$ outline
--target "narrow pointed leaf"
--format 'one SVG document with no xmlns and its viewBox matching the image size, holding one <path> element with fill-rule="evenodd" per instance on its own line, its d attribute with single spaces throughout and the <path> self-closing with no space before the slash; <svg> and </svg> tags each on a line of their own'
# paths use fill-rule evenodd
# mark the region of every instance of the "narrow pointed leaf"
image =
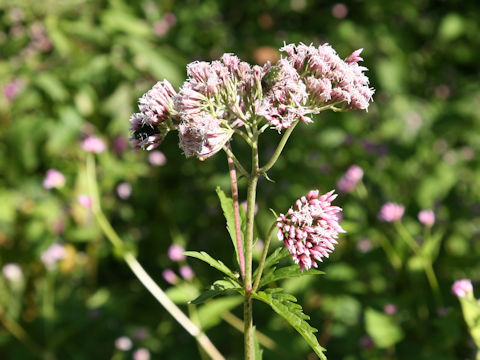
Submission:
<svg viewBox="0 0 480 360">
<path fill-rule="evenodd" d="M 237 278 L 234 274 L 231 269 L 230 269 L 222 262 L 213 258 L 208 254 L 206 252 L 186 251 L 184 255 L 196 258 L 203 261 L 207 263 L 211 266 L 222 272 L 233 279 Z"/>
<path fill-rule="evenodd" d="M 283 279 L 298 277 L 307 275 L 324 274 L 324 272 L 316 269 L 310 269 L 303 272 L 298 265 L 290 265 L 292 266 L 283 267 L 278 269 L 274 269 L 274 270 L 264 275 L 260 282 L 260 287 L 264 286 L 272 282 L 277 281 Z"/>
<path fill-rule="evenodd" d="M 296 301 L 295 297 L 289 294 L 282 293 L 280 289 L 275 289 L 272 291 L 260 291 L 252 294 L 253 297 L 266 303 L 278 314 L 284 318 L 288 323 L 294 327 L 297 331 L 306 341 L 319 357 L 321 360 L 325 360 L 327 359 L 324 353 L 326 350 L 319 344 L 316 336 L 315 335 L 316 329 L 310 326 L 306 320 L 309 320 L 309 316 L 303 313 L 301 306 L 294 301 Z"/>
<path fill-rule="evenodd" d="M 236 255 L 236 259 L 238 260 L 238 252 L 236 235 L 235 226 L 235 222 L 234 209 L 233 200 L 225 195 L 225 194 L 218 186 L 216 191 L 220 201 L 224 216 L 226 220 L 227 224 L 227 229 L 230 235 L 235 251 Z M 243 242 L 243 239 L 240 240 Z"/>
<path fill-rule="evenodd" d="M 238 283 L 228 278 L 224 278 L 226 279 L 216 281 L 206 290 L 193 300 L 190 303 L 195 305 L 200 304 L 211 298 L 225 293 L 230 290 L 234 290 L 242 294 L 243 288 L 240 287 Z"/>
<path fill-rule="evenodd" d="M 284 247 L 279 247 L 269 256 L 267 258 L 265 262 L 264 269 L 265 272 L 271 267 L 279 263 L 280 260 L 288 256 L 289 254 L 288 250 Z M 254 276 L 254 279 L 257 274 L 258 268 L 254 273 L 253 278 Z"/>
</svg>

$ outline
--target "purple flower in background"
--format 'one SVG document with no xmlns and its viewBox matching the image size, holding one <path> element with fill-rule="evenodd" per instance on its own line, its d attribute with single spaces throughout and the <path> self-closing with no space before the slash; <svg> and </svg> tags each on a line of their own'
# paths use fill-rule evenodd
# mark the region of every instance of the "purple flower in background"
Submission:
<svg viewBox="0 0 480 360">
<path fill-rule="evenodd" d="M 10 101 L 13 101 L 21 91 L 24 87 L 24 82 L 19 79 L 15 79 L 5 85 L 4 90 L 4 94 L 6 98 Z"/>
<path fill-rule="evenodd" d="M 45 177 L 43 181 L 43 186 L 45 189 L 60 188 L 64 186 L 66 181 L 65 176 L 59 171 L 55 169 L 49 169 L 46 173 Z"/>
<path fill-rule="evenodd" d="M 144 348 L 138 348 L 133 354 L 133 360 L 150 360 L 150 353 L 148 349 Z"/>
<path fill-rule="evenodd" d="M 173 270 L 169 269 L 165 269 L 162 273 L 162 275 L 165 281 L 173 285 L 176 284 L 179 280 L 178 276 L 177 276 Z"/>
<path fill-rule="evenodd" d="M 65 257 L 66 253 L 64 246 L 60 244 L 56 243 L 53 243 L 48 249 L 43 252 L 41 256 L 41 260 L 48 269 L 52 269 L 56 267 L 57 262 L 61 260 Z"/>
<path fill-rule="evenodd" d="M 195 275 L 195 274 L 193 270 L 190 266 L 186 265 L 183 265 L 179 270 L 180 275 L 186 280 L 188 280 L 192 279 Z"/>
<path fill-rule="evenodd" d="M 96 154 L 104 152 L 106 150 L 106 146 L 104 142 L 99 138 L 95 136 L 91 135 L 86 138 L 82 141 L 82 148 L 86 151 L 93 153 L 97 153 Z"/>
<path fill-rule="evenodd" d="M 116 154 L 119 155 L 123 154 L 124 151 L 128 148 L 129 144 L 127 139 L 123 136 L 118 136 L 114 138 L 113 143 L 113 147 Z"/>
<path fill-rule="evenodd" d="M 4 265 L 2 269 L 2 273 L 6 279 L 12 282 L 20 282 L 23 278 L 23 273 L 20 266 L 18 264 L 14 263 L 9 263 Z"/>
<path fill-rule="evenodd" d="M 421 210 L 418 215 L 418 219 L 420 222 L 421 223 L 426 226 L 429 227 L 433 226 L 433 225 L 435 221 L 435 215 L 433 211 L 431 210 Z"/>
<path fill-rule="evenodd" d="M 364 173 L 362 168 L 357 165 L 352 165 L 341 178 L 337 181 L 337 186 L 340 191 L 346 192 L 350 192 L 354 190 L 357 184 L 363 177 Z"/>
<path fill-rule="evenodd" d="M 116 188 L 117 195 L 118 195 L 120 199 L 126 200 L 130 197 L 132 192 L 132 188 L 130 184 L 125 182 L 121 182 L 123 183 L 118 184 Z"/>
<path fill-rule="evenodd" d="M 170 246 L 168 250 L 168 255 L 171 260 L 176 262 L 185 260 L 186 258 L 186 256 L 182 253 L 186 250 L 181 246 L 176 244 L 174 244 Z"/>
<path fill-rule="evenodd" d="M 341 3 L 336 3 L 332 8 L 332 14 L 335 18 L 340 19 L 342 19 L 346 17 L 348 13 L 348 8 L 345 4 Z"/>
<path fill-rule="evenodd" d="M 397 313 L 397 306 L 393 304 L 386 304 L 383 309 L 385 314 L 389 315 L 393 315 Z"/>
<path fill-rule="evenodd" d="M 400 205 L 396 203 L 391 202 L 387 202 L 389 203 L 384 204 L 381 209 L 378 215 L 378 218 L 383 221 L 388 222 L 393 222 L 399 220 L 403 217 L 404 211 L 405 209 L 403 205 Z"/>
<path fill-rule="evenodd" d="M 127 336 L 123 336 L 118 338 L 115 340 L 115 346 L 118 350 L 123 351 L 128 351 L 132 348 L 133 344 L 130 338 L 126 337 Z"/>
<path fill-rule="evenodd" d="M 465 298 L 468 294 L 473 293 L 473 287 L 472 283 L 470 279 L 462 279 L 454 282 L 452 286 L 452 293 L 456 296 L 460 298 Z"/>
<path fill-rule="evenodd" d="M 80 194 L 77 198 L 78 203 L 82 206 L 88 209 L 90 209 L 92 205 L 92 200 L 90 196 L 85 194 Z"/>
<path fill-rule="evenodd" d="M 167 160 L 167 159 L 163 152 L 162 152 L 158 150 L 154 150 L 156 151 L 151 151 L 148 156 L 148 160 L 151 165 L 156 166 L 162 166 L 166 164 Z"/>
<path fill-rule="evenodd" d="M 337 196 L 333 190 L 323 195 L 319 195 L 319 190 L 312 190 L 306 196 L 297 200 L 294 208 L 290 208 L 286 215 L 281 214 L 277 220 L 278 233 L 277 234 L 279 240 L 283 241 L 292 256 L 295 263 L 300 264 L 301 270 L 307 270 L 312 267 L 318 267 L 317 261 L 322 261 L 323 256 L 329 258 L 329 255 L 334 249 L 339 233 L 345 232 L 338 222 L 337 214 L 341 211 L 340 207 L 331 205 L 331 203 Z"/>
</svg>

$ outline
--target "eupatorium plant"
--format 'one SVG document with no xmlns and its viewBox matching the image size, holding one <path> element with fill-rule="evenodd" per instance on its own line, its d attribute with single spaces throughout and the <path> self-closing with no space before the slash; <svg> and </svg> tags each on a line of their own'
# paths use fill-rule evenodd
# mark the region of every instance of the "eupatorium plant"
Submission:
<svg viewBox="0 0 480 360">
<path fill-rule="evenodd" d="M 366 68 L 359 65 L 361 49 L 356 50 L 343 61 L 330 45 L 313 46 L 288 44 L 279 49 L 285 54 L 277 63 L 252 66 L 231 54 L 224 54 L 219 61 L 207 62 L 193 62 L 187 66 L 187 79 L 177 92 L 167 80 L 159 82 L 139 99 L 139 112 L 131 116 L 132 139 L 135 149 L 151 150 L 157 148 L 170 131 L 178 131 L 179 145 L 186 156 L 204 160 L 224 149 L 228 159 L 232 189 L 232 198 L 228 198 L 221 190 L 217 189 L 238 260 L 238 272 L 204 252 L 184 252 L 189 256 L 205 261 L 225 275 L 191 303 L 198 304 L 226 292 L 236 291 L 244 297 L 244 318 L 245 358 L 251 360 L 255 358 L 252 300 L 257 299 L 266 303 L 277 313 L 287 320 L 305 339 L 320 358 L 325 359 L 324 351 L 314 334 L 316 330 L 307 323 L 308 319 L 294 297 L 277 288 L 267 286 L 278 280 L 320 272 L 314 268 L 333 251 L 339 234 L 345 232 L 339 224 L 338 216 L 341 209 L 331 204 L 336 196 L 333 191 L 323 194 L 314 189 L 296 201 L 294 206 L 274 219 L 266 238 L 262 256 L 255 273 L 252 268 L 252 250 L 254 242 L 254 223 L 257 181 L 274 166 L 295 126 L 300 122 L 312 122 L 312 116 L 326 110 L 345 111 L 358 109 L 367 110 L 374 92 L 365 73 Z M 259 137 L 269 129 L 284 133 L 275 152 L 266 164 L 259 164 Z M 230 144 L 234 138 L 246 142 L 251 149 L 251 162 L 247 168 L 235 155 Z M 248 180 L 246 215 L 245 221 L 240 215 L 238 200 L 237 171 Z M 285 244 L 268 256 L 270 240 L 274 234 Z M 278 267 L 279 261 L 290 255 L 295 265 Z"/>
</svg>

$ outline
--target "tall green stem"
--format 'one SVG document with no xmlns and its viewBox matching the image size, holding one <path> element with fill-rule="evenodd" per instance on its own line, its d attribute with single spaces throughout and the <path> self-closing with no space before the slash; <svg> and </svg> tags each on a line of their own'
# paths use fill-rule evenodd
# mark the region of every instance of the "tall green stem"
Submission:
<svg viewBox="0 0 480 360">
<path fill-rule="evenodd" d="M 252 169 L 248 184 L 247 197 L 246 231 L 245 246 L 245 273 L 244 286 L 245 290 L 244 309 L 244 336 L 245 360 L 254 360 L 253 322 L 252 303 L 251 293 L 252 287 L 252 257 L 254 226 L 254 213 L 256 197 L 256 191 L 258 180 L 258 156 L 257 139 L 255 138 L 253 142 L 252 151 Z"/>
</svg>

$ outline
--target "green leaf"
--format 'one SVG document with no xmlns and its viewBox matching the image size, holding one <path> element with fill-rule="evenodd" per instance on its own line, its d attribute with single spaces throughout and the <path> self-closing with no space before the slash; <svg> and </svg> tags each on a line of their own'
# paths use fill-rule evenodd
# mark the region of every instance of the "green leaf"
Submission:
<svg viewBox="0 0 480 360">
<path fill-rule="evenodd" d="M 475 299 L 472 294 L 463 298 L 459 298 L 462 308 L 463 315 L 466 322 L 469 328 L 469 331 L 478 348 L 480 348 L 480 307 L 476 299 Z"/>
<path fill-rule="evenodd" d="M 198 309 L 198 315 L 202 329 L 202 330 L 206 330 L 216 325 L 221 322 L 223 314 L 228 311 L 236 307 L 243 302 L 243 297 L 239 296 L 232 296 L 213 300 Z"/>
<path fill-rule="evenodd" d="M 234 210 L 233 199 L 227 197 L 223 191 L 217 186 L 216 191 L 220 201 L 224 216 L 226 220 L 227 224 L 227 229 L 230 235 L 235 251 L 236 255 L 236 259 L 238 260 L 238 254 L 237 241 L 235 227 L 235 221 Z M 243 244 L 243 237 L 241 240 Z"/>
<path fill-rule="evenodd" d="M 388 348 L 392 346 L 403 339 L 404 335 L 399 325 L 395 321 L 394 317 L 387 315 L 382 312 L 369 308 L 368 308 L 365 313 L 366 330 L 368 334 L 379 348 Z"/>
<path fill-rule="evenodd" d="M 223 279 L 215 281 L 207 290 L 202 293 L 196 298 L 189 303 L 194 304 L 200 304 L 213 297 L 223 294 L 229 290 L 235 290 L 242 293 L 243 288 L 236 282 L 228 278 Z"/>
<path fill-rule="evenodd" d="M 264 265 L 264 271 L 277 264 L 282 259 L 288 256 L 289 254 L 288 250 L 284 247 L 279 247 L 269 256 L 267 258 Z M 258 270 L 258 269 L 253 273 L 253 278 L 255 278 L 257 274 Z"/>
<path fill-rule="evenodd" d="M 172 287 L 171 287 L 165 291 L 166 295 L 170 298 L 171 301 L 177 304 L 183 304 L 188 303 L 189 300 L 198 296 L 199 291 L 194 285 L 184 282 Z"/>
<path fill-rule="evenodd" d="M 211 266 L 222 272 L 233 279 L 237 280 L 237 276 L 235 276 L 231 269 L 230 269 L 222 262 L 213 258 L 208 254 L 206 252 L 186 251 L 184 255 L 196 258 L 203 261 L 207 263 Z"/>
<path fill-rule="evenodd" d="M 327 359 L 324 353 L 326 350 L 319 344 L 315 334 L 318 330 L 310 326 L 306 320 L 309 320 L 309 316 L 303 313 L 302 307 L 296 303 L 296 298 L 289 294 L 283 293 L 281 289 L 269 289 L 266 291 L 260 291 L 252 294 L 253 297 L 266 303 L 278 314 L 282 317 L 299 332 L 302 336 L 315 352 L 321 360 L 325 360 Z"/>
<path fill-rule="evenodd" d="M 302 271 L 298 265 L 290 265 L 292 266 L 283 267 L 279 269 L 273 268 L 273 270 L 268 273 L 264 275 L 260 282 L 260 287 L 264 286 L 272 282 L 277 281 L 283 279 L 298 277 L 306 275 L 324 274 L 324 272 L 316 269 L 310 269 L 306 271 Z"/>
</svg>

